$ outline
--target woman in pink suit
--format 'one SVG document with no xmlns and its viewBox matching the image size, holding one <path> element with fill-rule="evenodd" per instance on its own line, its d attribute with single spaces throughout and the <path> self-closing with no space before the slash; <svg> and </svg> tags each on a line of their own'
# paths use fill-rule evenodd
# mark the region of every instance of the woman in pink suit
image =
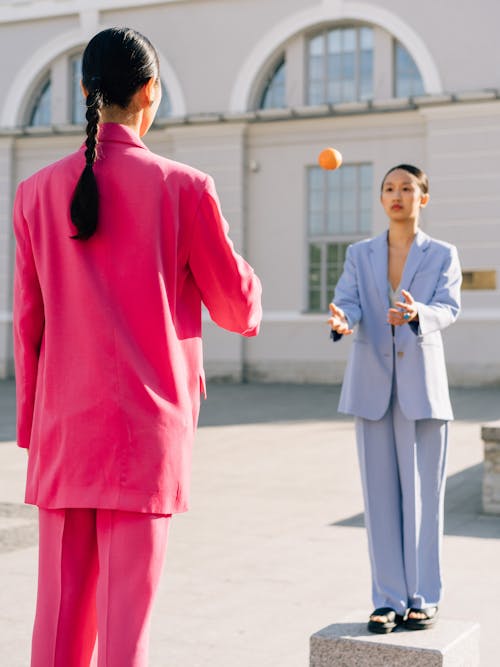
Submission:
<svg viewBox="0 0 500 667">
<path fill-rule="evenodd" d="M 257 335 L 261 317 L 260 284 L 251 267 L 234 251 L 211 178 L 196 170 L 151 153 L 140 140 L 152 123 L 162 97 L 157 52 L 147 39 L 131 29 L 108 29 L 95 36 L 84 51 L 82 84 L 87 103 L 87 139 L 81 150 L 44 169 L 19 185 L 14 206 L 14 226 L 17 241 L 14 298 L 14 324 L 19 446 L 29 449 L 26 501 L 39 506 L 40 538 L 39 581 L 31 667 L 87 667 L 98 652 L 98 667 L 138 667 L 146 665 L 150 610 L 164 558 L 170 516 L 188 508 L 191 450 L 204 384 L 201 337 L 201 302 L 205 304 L 217 325 L 246 336 Z"/>
</svg>

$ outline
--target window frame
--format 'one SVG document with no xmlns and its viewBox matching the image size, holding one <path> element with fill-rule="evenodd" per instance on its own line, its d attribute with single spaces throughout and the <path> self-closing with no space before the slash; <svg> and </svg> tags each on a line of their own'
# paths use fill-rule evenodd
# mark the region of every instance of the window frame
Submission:
<svg viewBox="0 0 500 667">
<path fill-rule="evenodd" d="M 356 187 L 354 200 L 356 204 L 356 227 L 343 233 L 336 231 L 328 232 L 328 197 L 331 190 L 328 186 L 328 172 L 314 165 L 308 165 L 305 170 L 306 188 L 306 256 L 305 307 L 306 314 L 315 314 L 325 312 L 333 296 L 333 292 L 343 267 L 347 246 L 371 236 L 373 232 L 373 217 L 374 169 L 373 162 L 367 161 L 359 161 L 345 164 L 341 169 L 352 167 L 356 168 Z M 320 233 L 311 233 L 311 179 L 310 174 L 314 170 L 319 174 L 323 174 L 323 206 L 322 213 L 324 220 L 323 227 Z M 363 191 L 362 180 L 360 169 L 364 167 L 370 168 L 369 191 L 370 208 L 369 213 L 369 227 L 364 229 L 361 225 L 362 197 Z M 318 246 L 320 250 L 319 269 L 319 287 L 315 290 L 311 281 L 312 265 L 311 250 L 313 246 Z M 331 246 L 341 248 L 342 257 L 336 260 L 336 267 L 332 268 L 334 263 L 329 261 L 328 254 Z M 314 306 L 311 296 L 314 290 L 319 294 L 319 307 Z M 332 269 L 336 272 L 334 284 L 329 284 L 329 273 Z M 341 172 L 332 172 L 339 175 Z"/>
<path fill-rule="evenodd" d="M 70 125 L 81 126 L 86 124 L 85 113 L 85 106 L 82 104 L 83 118 L 79 119 L 76 113 L 78 99 L 81 94 L 79 87 L 79 78 L 75 78 L 74 63 L 83 56 L 83 46 L 75 47 L 56 57 L 49 63 L 33 88 L 33 92 L 26 104 L 23 116 L 24 120 L 23 124 L 27 127 L 49 127 L 55 125 Z M 57 108 L 53 106 L 53 99 L 50 105 L 50 123 L 46 124 L 33 124 L 33 119 L 37 111 L 37 106 L 47 85 L 52 85 L 56 82 L 61 103 Z M 167 85 L 162 79 L 162 92 L 168 102 L 168 115 L 157 115 L 155 120 L 162 121 L 172 116 L 172 105 Z M 65 85 L 65 91 L 59 88 Z"/>
</svg>

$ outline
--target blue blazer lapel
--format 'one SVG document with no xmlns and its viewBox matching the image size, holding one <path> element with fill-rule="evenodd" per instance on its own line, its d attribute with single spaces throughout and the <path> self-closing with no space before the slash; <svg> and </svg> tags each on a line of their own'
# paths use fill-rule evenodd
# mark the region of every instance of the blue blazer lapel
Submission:
<svg viewBox="0 0 500 667">
<path fill-rule="evenodd" d="M 389 308 L 388 279 L 388 252 L 387 233 L 386 231 L 373 239 L 370 244 L 370 262 L 372 267 L 374 280 L 381 301 L 384 308 Z"/>
<path fill-rule="evenodd" d="M 409 251 L 405 264 L 401 281 L 401 289 L 411 292 L 411 284 L 416 273 L 421 263 L 430 244 L 430 237 L 422 231 L 418 230 Z"/>
</svg>

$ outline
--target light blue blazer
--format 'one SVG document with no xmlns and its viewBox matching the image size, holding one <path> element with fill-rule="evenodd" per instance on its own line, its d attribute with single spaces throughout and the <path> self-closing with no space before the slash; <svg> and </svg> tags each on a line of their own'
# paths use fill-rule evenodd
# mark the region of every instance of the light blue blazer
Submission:
<svg viewBox="0 0 500 667">
<path fill-rule="evenodd" d="M 405 416 L 412 420 L 431 418 L 446 420 L 454 419 L 450 400 L 441 331 L 456 320 L 460 310 L 461 269 L 456 248 L 448 243 L 434 240 L 419 229 L 411 246 L 403 272 L 400 288 L 409 291 L 417 303 L 419 321 L 395 328 L 393 340 L 391 325 L 387 323 L 387 311 L 390 306 L 388 286 L 388 254 L 387 231 L 372 239 L 358 242 L 348 247 L 343 273 L 336 287 L 334 303 L 344 311 L 351 328 L 357 326 L 344 378 L 338 411 L 372 420 L 378 420 L 385 414 L 391 398 L 394 373 L 397 383 L 399 403 Z M 342 337 L 332 331 L 333 341 Z"/>
</svg>

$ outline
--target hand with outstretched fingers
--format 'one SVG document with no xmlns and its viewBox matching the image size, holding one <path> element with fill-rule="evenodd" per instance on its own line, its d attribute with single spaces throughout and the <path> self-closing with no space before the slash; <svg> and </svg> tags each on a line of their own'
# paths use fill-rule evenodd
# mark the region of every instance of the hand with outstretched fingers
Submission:
<svg viewBox="0 0 500 667">
<path fill-rule="evenodd" d="M 395 303 L 394 307 L 389 308 L 387 315 L 387 322 L 394 326 L 401 326 L 418 319 L 418 312 L 416 304 L 411 294 L 407 290 L 402 290 L 402 294 L 405 302 L 399 301 Z"/>
<path fill-rule="evenodd" d="M 353 333 L 353 329 L 349 329 L 349 324 L 343 310 L 338 307 L 332 302 L 329 305 L 331 315 L 328 322 L 332 330 L 341 335 L 349 335 Z"/>
</svg>

